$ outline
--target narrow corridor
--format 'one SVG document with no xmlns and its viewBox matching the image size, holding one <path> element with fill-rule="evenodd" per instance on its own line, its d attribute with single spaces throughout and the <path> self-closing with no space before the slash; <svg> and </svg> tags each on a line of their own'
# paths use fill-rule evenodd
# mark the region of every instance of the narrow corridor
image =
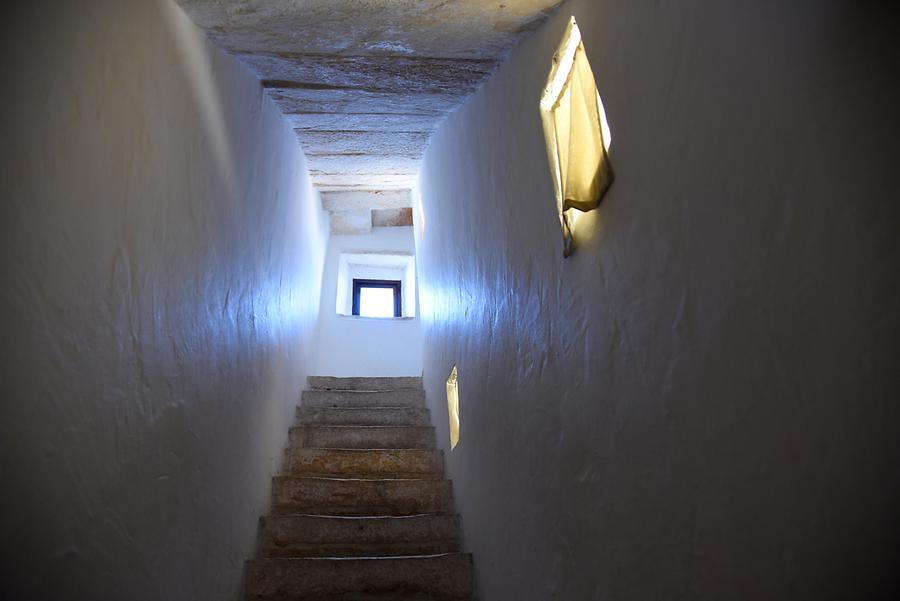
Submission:
<svg viewBox="0 0 900 601">
<path fill-rule="evenodd" d="M 895 601 L 900 598 L 900 167 L 900 3 L 835 0 L 748 1 L 554 0 L 32 0 L 7 3 L 0 24 L 0 274 L 0 541 L 0 601 Z"/>
</svg>

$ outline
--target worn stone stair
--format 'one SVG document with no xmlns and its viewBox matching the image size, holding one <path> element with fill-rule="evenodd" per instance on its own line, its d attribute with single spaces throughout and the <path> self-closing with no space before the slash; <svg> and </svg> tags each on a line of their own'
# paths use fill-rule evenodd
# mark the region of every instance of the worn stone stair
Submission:
<svg viewBox="0 0 900 601">
<path fill-rule="evenodd" d="M 291 429 L 282 475 L 273 478 L 271 514 L 260 519 L 258 558 L 247 562 L 246 595 L 247 601 L 472 601 L 472 557 L 460 550 L 460 518 L 454 511 L 451 482 L 444 478 L 442 452 L 437 450 L 420 378 L 351 378 L 309 377 L 310 390 L 304 392 L 297 413 L 298 424 Z"/>
<path fill-rule="evenodd" d="M 307 390 L 302 393 L 301 407 L 322 407 L 331 408 L 354 407 L 374 407 L 395 406 L 424 407 L 424 390 L 402 389 L 393 391 L 350 391 L 328 390 Z"/>
<path fill-rule="evenodd" d="M 286 452 L 285 468 L 289 475 L 306 476 L 316 475 L 321 476 L 399 478 L 440 478 L 443 470 L 443 457 L 440 451 L 428 449 L 350 449 L 288 448 Z"/>
<path fill-rule="evenodd" d="M 406 516 L 346 517 L 297 514 L 266 516 L 260 522 L 260 544 L 261 554 L 266 557 L 353 557 L 364 551 L 366 556 L 373 557 L 430 555 L 459 552 L 459 516 L 447 514 L 431 513 Z"/>
<path fill-rule="evenodd" d="M 434 428 L 430 426 L 313 426 L 304 425 L 290 429 L 290 445 L 298 447 L 360 449 L 426 449 L 435 447 Z"/>
<path fill-rule="evenodd" d="M 305 477 L 276 477 L 273 482 L 273 513 L 279 514 L 302 513 L 318 513 L 324 515 L 359 516 L 379 515 L 394 516 L 414 515 L 424 513 L 450 513 L 454 512 L 451 484 L 449 480 L 421 479 L 360 479 Z"/>
<path fill-rule="evenodd" d="M 430 415 L 427 408 L 398 405 L 391 405 L 368 407 L 347 406 L 343 407 L 305 407 L 301 405 L 297 411 L 297 416 L 301 423 L 317 426 L 328 425 L 361 426 L 430 426 Z"/>
</svg>

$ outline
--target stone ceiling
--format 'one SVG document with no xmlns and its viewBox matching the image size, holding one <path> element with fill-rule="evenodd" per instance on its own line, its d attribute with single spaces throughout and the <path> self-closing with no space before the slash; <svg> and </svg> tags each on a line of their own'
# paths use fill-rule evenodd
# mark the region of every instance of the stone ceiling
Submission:
<svg viewBox="0 0 900 601">
<path fill-rule="evenodd" d="M 544 21 L 561 0 L 177 0 L 214 43 L 246 64 L 291 122 L 305 151 L 314 185 L 323 192 L 323 203 L 331 212 L 356 211 L 356 219 L 366 207 L 404 215 L 410 199 L 399 201 L 396 194 L 368 194 L 372 191 L 408 190 L 414 183 L 430 135 L 444 115 L 460 104 L 497 66 L 521 37 Z M 393 213 L 379 216 L 390 221 Z"/>
</svg>

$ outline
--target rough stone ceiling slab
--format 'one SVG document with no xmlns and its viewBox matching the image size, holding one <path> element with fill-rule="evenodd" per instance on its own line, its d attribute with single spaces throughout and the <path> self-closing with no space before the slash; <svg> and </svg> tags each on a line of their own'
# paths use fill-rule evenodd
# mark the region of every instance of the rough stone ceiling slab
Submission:
<svg viewBox="0 0 900 601">
<path fill-rule="evenodd" d="M 411 207 L 412 203 L 411 191 L 407 190 L 352 191 L 342 190 L 338 191 L 322 191 L 321 196 L 323 208 L 331 212 L 367 209 L 397 209 Z"/>
<path fill-rule="evenodd" d="M 429 137 L 443 116 L 461 103 L 496 67 L 521 37 L 544 21 L 560 0 L 180 0 L 179 4 L 219 47 L 238 57 L 258 76 L 263 86 L 291 122 L 308 157 L 313 182 L 321 189 L 369 190 L 407 188 L 413 184 Z"/>
<path fill-rule="evenodd" d="M 373 227 L 400 227 L 413 225 L 411 208 L 402 208 L 398 209 L 380 209 L 372 211 L 372 221 Z"/>
</svg>

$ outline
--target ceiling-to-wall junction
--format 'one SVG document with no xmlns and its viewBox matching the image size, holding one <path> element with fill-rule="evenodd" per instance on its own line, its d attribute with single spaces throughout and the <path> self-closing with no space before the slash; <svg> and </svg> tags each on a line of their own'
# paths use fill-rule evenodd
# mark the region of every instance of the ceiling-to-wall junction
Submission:
<svg viewBox="0 0 900 601">
<path fill-rule="evenodd" d="M 539 25 L 562 1 L 558 0 L 180 0 L 179 4 L 218 46 L 241 59 L 257 76 L 268 93 L 290 121 L 305 151 L 314 185 L 322 191 L 366 191 L 405 190 L 413 186 L 429 136 L 443 116 L 460 104 L 496 67 L 522 36 Z M 344 222 L 366 222 L 366 210 L 400 208 L 379 204 L 386 196 L 372 195 L 367 205 L 339 218 Z"/>
</svg>

